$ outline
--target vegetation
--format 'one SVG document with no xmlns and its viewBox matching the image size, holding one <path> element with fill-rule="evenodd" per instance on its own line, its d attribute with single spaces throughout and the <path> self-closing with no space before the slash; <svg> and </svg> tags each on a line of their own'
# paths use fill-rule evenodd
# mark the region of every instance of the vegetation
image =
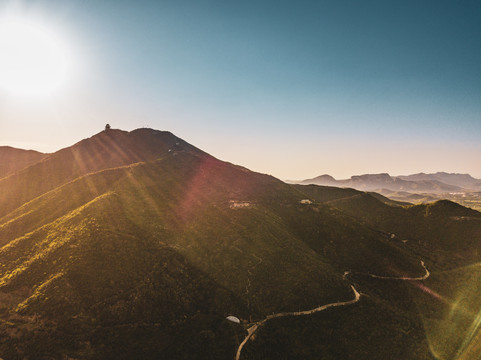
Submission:
<svg viewBox="0 0 481 360">
<path fill-rule="evenodd" d="M 478 256 L 467 252 L 479 245 L 479 213 L 448 202 L 409 207 L 354 190 L 292 185 L 216 159 L 168 133 L 143 128 L 129 133 L 110 129 L 47 158 L 0 181 L 0 353 L 4 359 L 160 359 L 233 359 L 248 323 L 262 319 L 272 313 L 310 309 L 322 304 L 352 299 L 351 283 L 366 295 L 354 306 L 327 310 L 311 316 L 276 319 L 266 325 L 245 348 L 243 359 L 284 359 L 353 358 L 431 359 L 432 340 L 424 335 L 424 318 L 445 310 L 418 294 L 412 282 L 372 279 L 367 274 L 420 277 L 424 272 L 419 260 L 425 257 L 436 273 L 432 287 L 458 279 L 457 275 L 442 276 L 444 270 L 475 263 Z M 228 314 L 241 318 L 241 325 L 227 322 Z M 466 271 L 461 278 L 477 276 L 477 272 Z"/>
<path fill-rule="evenodd" d="M 31 150 L 25 150 L 17 149 L 7 146 L 0 146 L 0 179 L 1 179 L 10 175 L 29 166 L 42 160 L 42 159 L 48 155 L 35 151 Z"/>
</svg>

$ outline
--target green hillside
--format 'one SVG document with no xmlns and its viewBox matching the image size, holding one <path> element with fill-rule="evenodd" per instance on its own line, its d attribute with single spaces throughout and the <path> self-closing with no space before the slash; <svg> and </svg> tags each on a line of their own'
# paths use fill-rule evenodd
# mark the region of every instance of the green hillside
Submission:
<svg viewBox="0 0 481 360">
<path fill-rule="evenodd" d="M 413 219 L 417 237 L 432 230 L 428 222 L 415 222 L 421 217 L 447 222 L 456 216 L 449 236 L 460 236 L 461 231 L 476 231 L 471 225 L 479 214 L 444 202 L 427 208 L 390 206 L 369 195 L 346 189 L 292 186 L 273 178 L 216 159 L 169 133 L 140 128 L 132 132 L 109 130 L 51 155 L 44 160 L 0 181 L 2 212 L 0 222 L 0 358 L 12 359 L 233 359 L 250 323 L 261 320 L 273 313 L 311 309 L 323 304 L 352 299 L 352 283 L 365 294 L 357 304 L 305 317 L 282 318 L 266 325 L 246 347 L 242 359 L 317 358 L 321 352 L 331 359 L 344 353 L 346 358 L 371 359 L 378 346 L 378 357 L 429 359 L 430 350 L 422 332 L 422 321 L 409 284 L 369 278 L 368 274 L 390 277 L 419 277 L 425 273 L 419 261 L 426 256 L 433 266 L 440 269 L 439 258 L 423 252 L 421 246 L 411 247 L 391 236 L 389 219 Z M 425 242 L 441 254 L 450 242 L 435 243 L 429 238 Z M 230 323 L 225 319 L 229 314 L 238 317 L 242 324 Z M 327 332 L 334 341 L 322 342 Z M 476 237 L 470 244 L 480 244 Z"/>
<path fill-rule="evenodd" d="M 410 252 L 417 254 L 428 262 L 431 268 L 443 270 L 464 266 L 481 262 L 481 213 L 447 200 L 442 200 L 428 204 L 401 206 L 391 206 L 387 203 L 380 201 L 368 193 L 348 191 L 343 193 L 347 196 L 330 197 L 325 203 L 337 208 L 359 220 L 368 226 L 382 231 L 390 235 L 393 243 L 397 243 Z M 319 192 L 338 193 L 325 187 L 312 190 L 308 187 L 303 187 L 301 191 L 316 199 L 324 200 L 328 195 L 318 195 Z"/>
</svg>

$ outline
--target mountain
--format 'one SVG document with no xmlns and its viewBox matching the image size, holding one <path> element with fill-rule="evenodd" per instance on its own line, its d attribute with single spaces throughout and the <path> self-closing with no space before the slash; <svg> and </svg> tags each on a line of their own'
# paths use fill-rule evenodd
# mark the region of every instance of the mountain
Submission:
<svg viewBox="0 0 481 360">
<path fill-rule="evenodd" d="M 429 174 L 421 173 L 405 176 L 398 176 L 398 178 L 409 181 L 438 181 L 447 184 L 459 187 L 459 188 L 475 190 L 481 190 L 481 180 L 473 178 L 470 174 L 465 174 L 451 173 L 441 172 Z"/>
<path fill-rule="evenodd" d="M 299 181 L 289 181 L 292 183 L 306 185 L 311 184 L 325 186 L 347 187 L 365 191 L 376 191 L 383 189 L 394 191 L 417 192 L 432 192 L 436 193 L 445 192 L 462 191 L 461 187 L 454 185 L 445 183 L 436 179 L 426 179 L 422 178 L 416 179 L 404 179 L 407 177 L 392 177 L 386 173 L 379 174 L 369 174 L 352 176 L 349 180 L 336 180 L 332 177 L 328 175 L 324 175 L 311 179 Z"/>
<path fill-rule="evenodd" d="M 152 132 L 151 130 L 142 128 L 129 132 L 111 129 L 100 133 L 90 138 L 83 140 L 72 146 L 61 150 L 47 156 L 42 161 L 17 172 L 8 178 L 0 179 L 0 188 L 9 190 L 0 193 L 0 217 L 8 212 L 42 194 L 79 177 L 99 170 L 127 165 L 143 161 L 155 160 L 159 157 L 167 154 L 171 151 L 184 151 L 202 152 L 169 132 Z M 31 184 L 35 178 L 35 187 Z"/>
<path fill-rule="evenodd" d="M 337 180 L 333 177 L 327 174 L 324 174 L 311 179 L 307 179 L 300 182 L 300 183 L 305 184 L 316 184 L 320 185 L 321 184 L 325 186 L 336 185 L 338 184 L 338 180 Z M 287 181 L 290 183 L 298 183 L 295 181 Z"/>
<path fill-rule="evenodd" d="M 29 166 L 43 159 L 47 155 L 36 151 L 30 150 L 24 150 L 18 149 L 8 146 L 0 146 L 0 179 L 12 174 Z"/>
<path fill-rule="evenodd" d="M 221 161 L 168 132 L 144 129 L 129 132 L 109 129 L 53 154 L 0 180 L 0 355 L 6 359 L 234 359 L 249 326 L 274 314 L 317 308 L 319 305 L 352 300 L 354 286 L 364 293 L 356 304 L 326 310 L 311 316 L 285 316 L 268 321 L 244 347 L 241 359 L 318 359 L 321 353 L 325 358 L 392 359 L 434 359 L 432 343 L 426 340 L 424 320 L 437 324 L 445 309 L 418 294 L 413 287 L 418 281 L 395 281 L 382 278 L 418 278 L 426 273 L 421 259 L 435 276 L 433 287 L 448 279 L 453 287 L 462 288 L 454 273 L 459 265 L 463 267 L 462 279 L 478 276 L 470 267 L 480 261 L 479 213 L 448 202 L 422 207 L 405 206 L 378 195 L 345 189 L 290 185 L 272 177 Z M 459 326 L 466 326 L 473 317 L 466 314 Z M 230 315 L 241 319 L 239 324 L 225 320 Z"/>
<path fill-rule="evenodd" d="M 343 180 L 336 180 L 328 175 L 322 175 L 316 178 L 299 181 L 288 181 L 288 183 L 305 185 L 309 184 L 313 184 L 321 186 L 332 186 L 344 188 L 351 188 L 363 191 L 375 192 L 384 195 L 393 201 L 418 204 L 447 199 L 462 205 L 477 210 L 481 210 L 481 180 L 474 178 L 468 174 L 454 174 L 442 172 L 432 174 L 426 174 L 422 173 L 405 176 L 399 176 L 393 177 L 386 173 L 380 174 L 369 174 L 353 176 L 349 179 Z"/>
</svg>

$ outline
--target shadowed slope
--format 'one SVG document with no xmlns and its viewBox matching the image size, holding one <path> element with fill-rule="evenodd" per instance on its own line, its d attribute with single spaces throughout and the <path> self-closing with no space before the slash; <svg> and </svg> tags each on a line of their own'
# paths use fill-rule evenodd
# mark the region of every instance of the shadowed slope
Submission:
<svg viewBox="0 0 481 360">
<path fill-rule="evenodd" d="M 432 268 L 444 269 L 467 265 L 481 261 L 481 213 L 447 200 L 442 200 L 429 204 L 406 206 L 391 206 L 366 193 L 355 193 L 348 189 L 340 189 L 311 186 L 306 186 L 299 189 L 313 198 L 318 199 L 349 214 L 372 228 L 378 229 L 392 235 L 392 241 L 401 244 L 406 248 L 418 253 L 421 257 L 427 260 Z"/>
</svg>

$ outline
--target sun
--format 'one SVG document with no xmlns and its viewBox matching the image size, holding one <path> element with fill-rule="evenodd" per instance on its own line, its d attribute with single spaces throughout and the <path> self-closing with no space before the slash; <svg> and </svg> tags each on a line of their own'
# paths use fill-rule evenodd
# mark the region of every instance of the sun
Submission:
<svg viewBox="0 0 481 360">
<path fill-rule="evenodd" d="M 19 19 L 9 19 L 0 22 L 0 89 L 13 95 L 20 96 L 39 96 L 50 95 L 60 89 L 68 77 L 71 65 L 67 48 L 58 36 L 43 25 Z"/>
</svg>

